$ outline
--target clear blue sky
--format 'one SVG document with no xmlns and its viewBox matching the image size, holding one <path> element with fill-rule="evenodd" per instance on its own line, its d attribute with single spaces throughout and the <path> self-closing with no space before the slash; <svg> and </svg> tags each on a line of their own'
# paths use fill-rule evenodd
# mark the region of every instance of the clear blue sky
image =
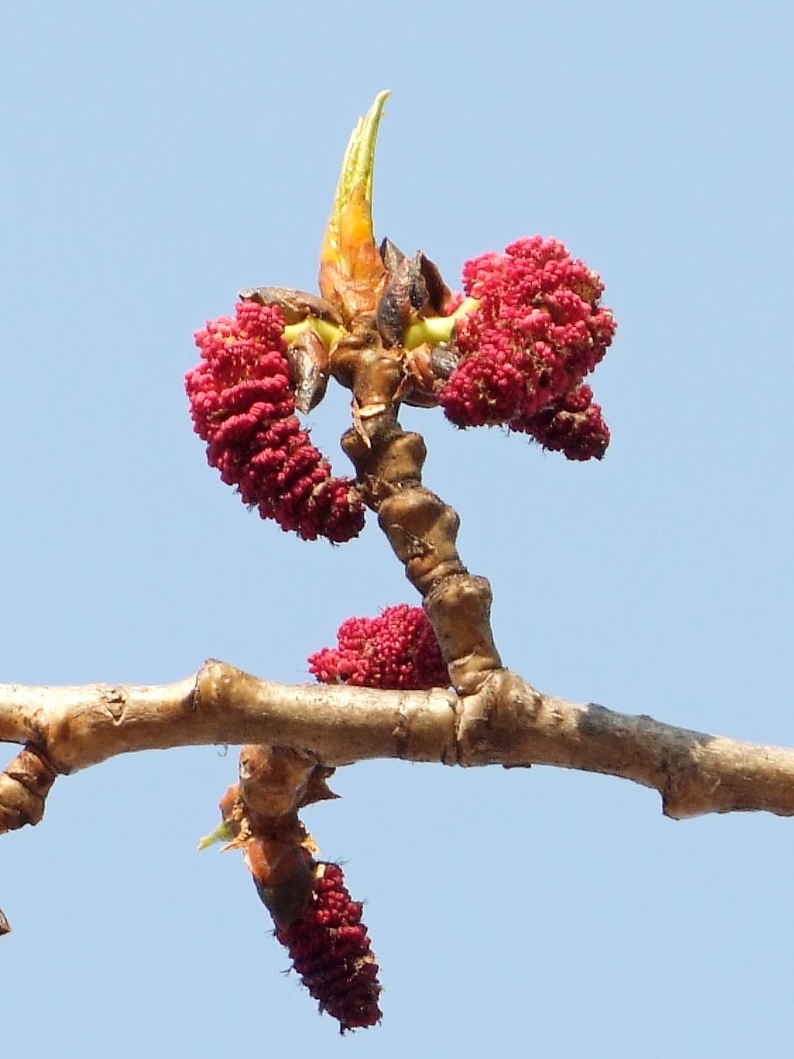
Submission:
<svg viewBox="0 0 794 1059">
<path fill-rule="evenodd" d="M 191 332 L 232 307 L 237 289 L 271 282 L 314 290 L 318 250 L 348 132 L 380 88 L 393 89 L 381 132 L 375 207 L 378 234 L 433 256 L 454 285 L 462 260 L 534 232 L 556 236 L 603 274 L 621 328 L 593 382 L 615 438 L 603 464 L 574 465 L 498 431 L 455 432 L 437 412 L 405 415 L 428 439 L 427 483 L 461 511 L 463 560 L 494 584 L 494 624 L 504 660 L 546 691 L 737 737 L 794 746 L 792 555 L 792 360 L 794 20 L 789 2 L 582 3 L 333 4 L 5 2 L 0 13 L 0 308 L 2 319 L 2 680 L 28 683 L 163 682 L 187 676 L 211 655 L 283 682 L 306 681 L 305 656 L 332 640 L 340 619 L 415 597 L 372 519 L 362 539 L 339 548 L 299 542 L 249 514 L 209 468 L 189 422 L 181 379 L 196 357 Z M 217 800 L 235 775 L 236 755 L 211 748 L 125 757 L 56 783 L 42 826 L 0 840 L 0 901 L 16 930 L 0 944 L 4 1055 L 219 1057 L 240 1054 L 539 1056 L 572 1059 L 790 1055 L 792 989 L 794 822 L 758 815 L 668 822 L 655 794 L 616 780 L 546 769 L 459 771 L 389 762 L 355 766 L 335 778 L 343 801 L 312 808 L 306 819 L 327 857 L 344 859 L 353 894 L 363 899 L 385 986 L 383 1027 L 341 1039 L 291 975 L 239 857 L 194 849 L 217 821 Z M 340 390 L 312 418 L 317 438 L 333 453 L 349 416 Z"/>
</svg>

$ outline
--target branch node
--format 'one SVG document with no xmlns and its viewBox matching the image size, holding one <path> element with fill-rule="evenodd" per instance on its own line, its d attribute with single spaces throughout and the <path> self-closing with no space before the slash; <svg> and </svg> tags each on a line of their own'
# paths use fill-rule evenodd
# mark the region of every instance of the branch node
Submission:
<svg viewBox="0 0 794 1059">
<path fill-rule="evenodd" d="M 0 833 L 38 824 L 44 815 L 45 801 L 58 773 L 43 751 L 29 744 L 12 760 L 0 777 Z"/>
</svg>

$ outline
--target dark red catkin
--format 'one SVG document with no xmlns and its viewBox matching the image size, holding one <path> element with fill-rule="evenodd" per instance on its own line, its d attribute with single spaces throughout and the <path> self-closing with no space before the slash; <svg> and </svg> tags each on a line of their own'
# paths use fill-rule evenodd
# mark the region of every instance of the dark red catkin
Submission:
<svg viewBox="0 0 794 1059">
<path fill-rule="evenodd" d="M 295 398 L 291 387 L 284 335 L 284 318 L 279 308 L 246 301 L 237 303 L 235 317 L 222 317 L 210 322 L 194 336 L 202 357 L 199 365 L 187 373 L 185 381 L 195 431 L 207 444 L 207 461 L 219 470 L 224 483 L 237 487 L 244 502 L 257 507 L 262 518 L 272 518 L 285 530 L 292 530 L 307 541 L 322 536 L 338 544 L 358 535 L 363 527 L 365 508 L 352 480 L 333 477 L 329 463 L 315 446 L 295 415 Z"/>
<path fill-rule="evenodd" d="M 298 920 L 276 931 L 276 938 L 288 949 L 295 970 L 310 993 L 319 1003 L 320 1010 L 326 1012 L 338 1021 L 342 1032 L 374 1025 L 383 1017 L 378 1004 L 381 988 L 377 978 L 379 970 L 366 929 L 362 922 L 362 904 L 352 900 L 345 884 L 342 869 L 336 864 L 319 862 L 314 865 L 314 887 L 307 909 Z"/>
</svg>

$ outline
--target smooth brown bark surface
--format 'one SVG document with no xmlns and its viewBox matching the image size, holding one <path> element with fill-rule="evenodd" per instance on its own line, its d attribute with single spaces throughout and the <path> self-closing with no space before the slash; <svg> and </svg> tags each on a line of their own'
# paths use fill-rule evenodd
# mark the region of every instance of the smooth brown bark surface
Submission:
<svg viewBox="0 0 794 1059">
<path fill-rule="evenodd" d="M 0 779 L 0 828 L 7 830 L 40 820 L 44 799 L 56 773 L 67 774 L 123 753 L 188 745 L 253 744 L 291 747 L 330 767 L 367 759 L 388 758 L 470 766 L 497 764 L 515 768 L 543 764 L 618 776 L 660 791 L 665 815 L 679 819 L 710 812 L 764 810 L 781 815 L 794 815 L 794 750 L 755 745 L 666 725 L 645 716 L 622 715 L 597 705 L 580 705 L 540 693 L 508 669 L 494 670 L 476 693 L 463 697 L 444 689 L 396 692 L 341 686 L 279 684 L 254 677 L 221 662 L 210 661 L 195 676 L 171 685 L 143 687 L 27 687 L 0 684 L 0 740 L 25 745 Z"/>
</svg>

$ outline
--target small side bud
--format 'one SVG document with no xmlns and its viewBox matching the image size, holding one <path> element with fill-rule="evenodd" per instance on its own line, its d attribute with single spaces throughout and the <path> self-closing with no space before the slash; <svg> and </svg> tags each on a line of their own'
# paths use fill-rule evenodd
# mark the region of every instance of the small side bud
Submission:
<svg viewBox="0 0 794 1059">
<path fill-rule="evenodd" d="M 223 821 L 214 831 L 200 839 L 197 847 L 198 851 L 203 851 L 219 843 L 228 843 L 233 841 L 236 836 L 236 831 L 228 822 Z"/>
</svg>

